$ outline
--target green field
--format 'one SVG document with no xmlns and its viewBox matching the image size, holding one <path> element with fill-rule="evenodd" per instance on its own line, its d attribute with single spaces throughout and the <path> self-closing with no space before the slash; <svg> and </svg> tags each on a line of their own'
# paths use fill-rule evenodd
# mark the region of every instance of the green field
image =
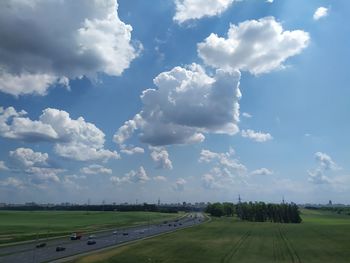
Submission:
<svg viewBox="0 0 350 263">
<path fill-rule="evenodd" d="M 150 219 L 151 224 L 179 216 L 178 214 L 172 214 L 148 212 L 97 212 L 63 211 L 34 211 L 30 212 L 14 211 L 0 211 L 0 244 L 5 244 L 32 239 L 66 235 L 76 231 L 87 232 L 95 231 L 108 228 L 117 227 L 129 226 L 141 224 L 147 224 Z"/>
<path fill-rule="evenodd" d="M 256 262 L 328 262 L 341 263 L 350 262 L 350 217 L 333 213 L 304 210 L 302 216 L 304 221 L 300 224 L 259 223 L 245 222 L 240 222 L 231 218 L 225 218 L 215 219 L 202 225 L 168 234 L 129 245 L 84 257 L 74 261 L 74 263 L 89 263 L 93 262 L 116 263 L 154 262 L 181 263 L 201 263 Z"/>
</svg>

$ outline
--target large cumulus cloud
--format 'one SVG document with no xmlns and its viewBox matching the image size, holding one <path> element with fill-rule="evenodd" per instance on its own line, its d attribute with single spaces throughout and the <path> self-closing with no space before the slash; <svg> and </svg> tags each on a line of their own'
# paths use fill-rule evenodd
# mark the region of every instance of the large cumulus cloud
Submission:
<svg viewBox="0 0 350 263">
<path fill-rule="evenodd" d="M 258 74 L 270 72 L 272 70 L 283 67 L 283 62 L 290 57 L 300 53 L 309 44 L 309 34 L 301 30 L 296 30 L 292 31 L 284 30 L 281 23 L 276 21 L 274 17 L 267 17 L 257 20 L 248 20 L 236 25 L 231 24 L 227 34 L 227 38 L 221 37 L 214 33 L 208 36 L 203 42 L 198 44 L 198 54 L 206 64 L 218 68 L 229 70 L 237 70 L 248 71 L 253 74 Z"/>
<path fill-rule="evenodd" d="M 57 154 L 63 157 L 82 161 L 99 160 L 105 161 L 111 158 L 120 158 L 117 152 L 104 149 L 105 137 L 104 133 L 92 123 L 86 122 L 82 116 L 77 119 L 72 119 L 69 113 L 65 111 L 51 108 L 44 109 L 38 120 L 32 120 L 26 116 L 26 111 L 17 111 L 12 107 L 4 108 L 0 107 L 0 136 L 13 139 L 30 142 L 36 141 L 39 142 L 46 141 L 53 142 L 55 151 Z"/>
<path fill-rule="evenodd" d="M 33 94 L 45 95 L 49 87 L 54 84 L 69 85 L 69 79 L 79 78 L 85 76 L 94 79 L 99 72 L 114 76 L 120 76 L 138 54 L 138 49 L 133 46 L 131 42 L 132 27 L 124 23 L 119 19 L 117 11 L 118 5 L 115 0 L 89 1 L 80 0 L 72 1 L 62 0 L 64 1 L 26 0 L 20 1 L 16 0 L 0 1 L 0 91 L 14 95 Z"/>
<path fill-rule="evenodd" d="M 131 120 L 127 121 L 119 129 L 113 138 L 116 143 L 121 144 L 139 130 L 139 135 L 142 142 L 155 146 L 163 145 L 195 143 L 203 141 L 206 133 L 236 134 L 239 130 L 237 125 L 239 121 L 239 100 L 241 96 L 239 85 L 240 73 L 236 71 L 226 72 L 222 70 L 217 70 L 214 76 L 209 76 L 201 66 L 196 64 L 193 64 L 187 67 L 176 67 L 169 71 L 161 73 L 153 80 L 157 88 L 144 90 L 141 96 L 143 107 L 141 111 Z"/>
</svg>

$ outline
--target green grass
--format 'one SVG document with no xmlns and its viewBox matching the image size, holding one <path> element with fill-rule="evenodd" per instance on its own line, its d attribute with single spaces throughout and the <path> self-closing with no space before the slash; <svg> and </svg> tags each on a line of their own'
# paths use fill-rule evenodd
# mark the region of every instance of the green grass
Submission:
<svg viewBox="0 0 350 263">
<path fill-rule="evenodd" d="M 87 232 L 95 231 L 108 228 L 129 226 L 141 224 L 147 224 L 149 219 L 153 222 L 158 222 L 179 216 L 178 214 L 171 214 L 148 212 L 102 212 L 68 211 L 35 211 L 31 212 L 13 211 L 0 211 L 0 244 L 5 244 L 32 239 L 66 235 L 76 231 Z"/>
<path fill-rule="evenodd" d="M 256 262 L 260 263 L 269 262 L 328 262 L 341 263 L 350 262 L 350 217 L 324 212 L 304 210 L 302 216 L 304 221 L 300 224 L 285 224 L 263 223 L 242 222 L 229 218 L 214 219 L 209 223 L 143 241 L 81 258 L 74 261 L 74 263 L 89 263 L 93 262 L 116 263 L 153 262 L 180 263 L 201 263 Z"/>
</svg>

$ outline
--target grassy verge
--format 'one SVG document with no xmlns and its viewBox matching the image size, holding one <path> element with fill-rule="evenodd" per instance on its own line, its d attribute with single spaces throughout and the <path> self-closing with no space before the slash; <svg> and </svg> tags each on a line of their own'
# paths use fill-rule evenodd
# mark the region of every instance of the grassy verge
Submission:
<svg viewBox="0 0 350 263">
<path fill-rule="evenodd" d="M 238 262 L 333 262 L 342 263 L 349 262 L 350 254 L 350 217 L 328 213 L 303 211 L 304 222 L 300 224 L 283 224 L 242 222 L 229 218 L 214 219 L 209 223 L 154 238 L 122 247 L 83 257 L 71 262 L 78 263 L 102 262 L 107 263 L 162 262 L 173 263 Z"/>
</svg>

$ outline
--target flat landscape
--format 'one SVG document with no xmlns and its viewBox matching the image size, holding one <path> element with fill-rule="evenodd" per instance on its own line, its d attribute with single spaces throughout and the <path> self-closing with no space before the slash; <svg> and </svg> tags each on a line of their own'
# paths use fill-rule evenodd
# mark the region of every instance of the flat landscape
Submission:
<svg viewBox="0 0 350 263">
<path fill-rule="evenodd" d="M 195 262 L 219 262 L 223 263 L 230 262 L 329 262 L 343 263 L 350 261 L 350 215 L 340 215 L 330 212 L 307 210 L 302 210 L 303 223 L 299 224 L 289 224 L 242 222 L 232 218 L 214 218 L 209 222 L 199 226 L 179 231 L 103 252 L 90 255 L 76 260 L 70 263 L 80 263 L 103 262 L 107 263 L 162 262 L 172 263 Z"/>
<path fill-rule="evenodd" d="M 73 232 L 91 232 L 116 227 L 132 226 L 142 224 L 155 223 L 174 218 L 179 216 L 179 214 L 173 214 L 149 212 L 103 212 L 69 211 L 33 211 L 29 212 L 15 211 L 0 211 L 0 244 L 6 244 L 21 241 L 58 236 L 67 235 Z"/>
</svg>

